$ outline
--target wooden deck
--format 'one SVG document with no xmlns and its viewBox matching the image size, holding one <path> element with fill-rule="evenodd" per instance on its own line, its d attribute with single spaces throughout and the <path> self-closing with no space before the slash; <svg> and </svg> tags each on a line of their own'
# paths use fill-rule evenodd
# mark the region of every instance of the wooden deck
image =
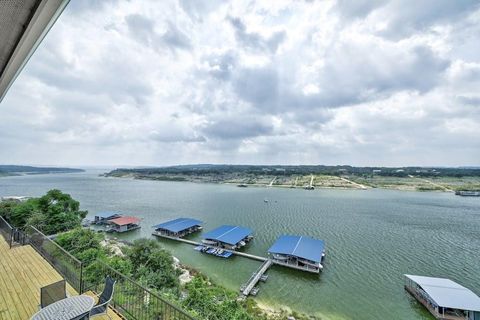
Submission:
<svg viewBox="0 0 480 320">
<path fill-rule="evenodd" d="M 11 250 L 5 240 L 0 235 L 0 320 L 23 320 L 28 319 L 39 310 L 40 296 L 40 288 L 54 282 L 62 280 L 62 278 L 58 272 L 29 245 L 13 247 Z M 67 291 L 70 296 L 79 294 L 67 283 Z M 109 314 L 113 320 L 122 319 L 113 310 L 109 310 Z M 105 315 L 94 319 L 109 319 Z"/>
</svg>

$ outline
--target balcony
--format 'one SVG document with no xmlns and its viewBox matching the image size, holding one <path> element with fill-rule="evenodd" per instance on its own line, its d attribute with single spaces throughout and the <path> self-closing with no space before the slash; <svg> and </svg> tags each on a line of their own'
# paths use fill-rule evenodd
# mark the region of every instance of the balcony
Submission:
<svg viewBox="0 0 480 320">
<path fill-rule="evenodd" d="M 9 245 L 4 238 L 0 236 L 0 319 L 28 319 L 39 310 L 40 296 L 40 288 L 63 279 L 63 278 L 42 256 L 29 245 L 9 247 Z M 112 320 L 123 319 L 115 310 L 109 308 L 108 314 Z M 78 295 L 77 291 L 67 283 L 67 293 L 71 296 Z M 107 316 L 99 316 L 94 319 L 108 319 Z M 85 293 L 93 295 L 92 291 Z"/>
</svg>

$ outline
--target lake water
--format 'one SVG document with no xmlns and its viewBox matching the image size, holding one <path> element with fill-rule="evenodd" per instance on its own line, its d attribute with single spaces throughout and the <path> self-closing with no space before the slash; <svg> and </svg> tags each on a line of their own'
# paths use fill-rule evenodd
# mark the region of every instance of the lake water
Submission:
<svg viewBox="0 0 480 320">
<path fill-rule="evenodd" d="M 306 235 L 325 240 L 327 251 L 323 274 L 315 275 L 276 266 L 269 270 L 269 280 L 261 285 L 257 301 L 276 307 L 284 306 L 318 315 L 325 319 L 434 319 L 403 290 L 403 273 L 452 278 L 480 295 L 480 198 L 461 198 L 448 193 L 428 193 L 381 190 L 317 190 L 311 191 L 274 188 L 241 188 L 225 185 L 146 181 L 98 177 L 98 172 L 90 171 L 78 174 L 38 175 L 0 178 L 0 195 L 19 195 L 40 196 L 50 189 L 57 188 L 72 195 L 91 216 L 98 211 L 114 211 L 142 218 L 142 229 L 122 237 L 129 239 L 143 236 L 150 237 L 152 225 L 178 217 L 192 217 L 205 221 L 204 230 L 210 230 L 222 224 L 236 224 L 253 228 L 256 236 L 245 252 L 265 256 L 270 245 L 282 234 Z M 195 267 L 222 285 L 236 290 L 260 264 L 241 257 L 223 259 L 198 253 L 189 245 L 158 239 L 185 264 Z"/>
</svg>

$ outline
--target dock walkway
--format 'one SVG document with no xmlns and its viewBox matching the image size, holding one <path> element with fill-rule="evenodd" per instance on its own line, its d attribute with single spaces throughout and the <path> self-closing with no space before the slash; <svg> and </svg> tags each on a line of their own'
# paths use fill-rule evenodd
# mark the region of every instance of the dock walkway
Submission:
<svg viewBox="0 0 480 320">
<path fill-rule="evenodd" d="M 198 246 L 200 245 L 211 248 L 215 248 L 217 247 L 211 246 L 209 246 L 199 242 L 194 241 L 181 238 L 173 237 L 157 233 L 153 233 L 153 235 L 164 238 L 189 244 L 191 245 Z M 233 250 L 223 249 L 225 251 L 230 252 L 235 255 L 240 256 L 254 260 L 264 262 L 268 260 L 267 258 L 250 254 Z"/>
<path fill-rule="evenodd" d="M 243 296 L 247 297 L 255 286 L 260 280 L 261 278 L 273 263 L 271 259 L 267 259 L 259 268 L 256 272 L 255 271 L 247 282 L 241 289 Z"/>
</svg>

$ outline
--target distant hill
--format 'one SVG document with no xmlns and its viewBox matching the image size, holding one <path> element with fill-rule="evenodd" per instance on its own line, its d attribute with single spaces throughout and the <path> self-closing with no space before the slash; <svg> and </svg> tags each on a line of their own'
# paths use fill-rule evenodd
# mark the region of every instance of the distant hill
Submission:
<svg viewBox="0 0 480 320">
<path fill-rule="evenodd" d="M 227 174 L 279 175 L 319 174 L 330 175 L 369 175 L 373 174 L 381 176 L 402 177 L 407 177 L 413 175 L 423 177 L 431 177 L 442 176 L 451 177 L 480 176 L 480 168 L 474 167 L 369 167 L 357 167 L 346 165 L 329 166 L 323 165 L 236 165 L 222 164 L 218 165 L 208 164 L 195 164 L 191 165 L 182 165 L 166 167 L 130 168 L 119 168 L 108 173 L 107 176 L 141 175 L 144 176 L 152 175 L 171 174 L 196 175 Z"/>
<path fill-rule="evenodd" d="M 35 167 L 31 166 L 9 165 L 0 165 L 0 176 L 22 175 L 27 174 L 40 174 L 63 173 L 69 173 L 84 172 L 83 169 L 72 168 L 56 167 Z"/>
</svg>

